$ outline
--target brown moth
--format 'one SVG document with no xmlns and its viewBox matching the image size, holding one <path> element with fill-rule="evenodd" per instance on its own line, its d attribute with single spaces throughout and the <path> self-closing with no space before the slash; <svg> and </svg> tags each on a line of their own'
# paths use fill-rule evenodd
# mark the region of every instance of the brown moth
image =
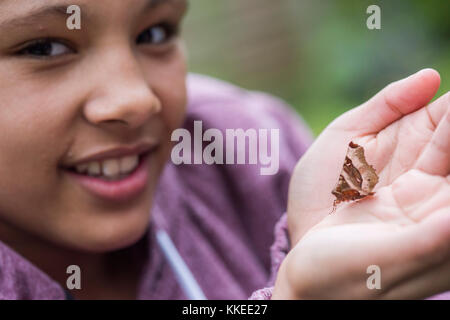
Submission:
<svg viewBox="0 0 450 320">
<path fill-rule="evenodd" d="M 342 171 L 341 171 L 337 185 L 331 192 L 336 198 L 333 203 L 333 208 L 332 213 L 336 210 L 336 206 L 341 202 L 358 200 L 374 194 L 373 190 L 379 179 L 374 168 L 370 165 L 367 162 L 364 155 L 364 151 L 363 147 L 350 141 L 348 148 Z"/>
</svg>

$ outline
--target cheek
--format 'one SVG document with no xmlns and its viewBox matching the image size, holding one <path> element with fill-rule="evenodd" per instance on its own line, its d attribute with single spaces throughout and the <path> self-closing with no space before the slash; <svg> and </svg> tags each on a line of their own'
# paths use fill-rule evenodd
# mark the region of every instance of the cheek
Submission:
<svg viewBox="0 0 450 320">
<path fill-rule="evenodd" d="M 67 93 L 73 91 L 72 86 L 62 79 L 53 79 L 49 75 L 49 79 L 43 79 L 42 76 L 22 75 L 11 79 L 6 82 L 6 86 L 0 86 L 0 149 L 3 155 L 0 161 L 7 161 L 13 168 L 17 165 L 29 165 L 33 163 L 33 167 L 39 167 L 45 171 L 50 167 L 54 170 L 58 160 L 67 145 L 64 140 L 76 110 L 70 105 Z"/>
<path fill-rule="evenodd" d="M 185 74 L 181 77 L 171 77 L 172 79 L 165 82 L 161 82 L 159 86 L 159 92 L 157 93 L 161 99 L 162 106 L 162 114 L 161 114 L 164 124 L 164 134 L 163 141 L 165 142 L 161 154 L 161 165 L 164 165 L 168 161 L 172 147 L 171 136 L 173 131 L 182 126 L 185 118 L 186 112 L 187 97 L 186 92 Z"/>
<path fill-rule="evenodd" d="M 154 65 L 149 65 L 145 66 L 145 70 L 148 70 L 147 75 L 148 82 L 155 94 L 160 99 L 162 106 L 162 110 L 161 115 L 167 131 L 171 132 L 182 125 L 185 117 L 187 100 L 186 79 L 186 66 L 183 53 L 179 49 L 175 55 L 167 62 L 158 66 Z"/>
<path fill-rule="evenodd" d="M 171 134 L 172 131 L 182 126 L 186 113 L 186 108 L 187 100 L 185 84 L 185 78 L 183 81 L 179 81 L 176 86 L 172 85 L 168 86 L 167 91 L 167 95 L 170 96 L 167 100 L 167 104 L 162 104 L 166 106 L 162 111 L 162 115 L 164 119 Z"/>
<path fill-rule="evenodd" d="M 64 105 L 56 104 L 55 101 L 65 101 L 63 97 L 58 97 L 54 92 L 61 92 L 48 84 L 41 85 L 36 81 L 26 81 L 22 79 L 16 79 L 15 84 L 6 87 L 0 86 L 0 148 L 1 152 L 0 159 L 0 210 L 2 215 L 12 211 L 16 215 L 27 214 L 40 208 L 54 200 L 55 195 L 58 190 L 58 175 L 57 162 L 67 144 L 64 140 L 67 123 L 64 119 L 68 119 L 69 115 L 64 111 Z M 20 81 L 21 85 L 17 85 Z"/>
</svg>

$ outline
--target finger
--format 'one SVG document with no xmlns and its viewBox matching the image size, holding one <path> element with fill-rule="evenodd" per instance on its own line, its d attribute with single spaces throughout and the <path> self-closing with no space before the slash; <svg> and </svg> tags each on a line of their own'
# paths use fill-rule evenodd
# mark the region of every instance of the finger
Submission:
<svg viewBox="0 0 450 320">
<path fill-rule="evenodd" d="M 393 182 L 391 186 L 391 192 L 396 204 L 404 214 L 403 215 L 415 222 L 420 223 L 436 211 L 442 208 L 446 208 L 450 212 L 450 184 L 448 178 L 435 175 L 431 175 L 415 169 L 411 169 Z"/>
<path fill-rule="evenodd" d="M 405 115 L 413 112 L 424 106 L 431 100 L 438 90 L 440 83 L 440 77 L 438 72 L 432 69 L 423 69 L 415 74 L 396 82 L 390 84 L 368 101 L 359 107 L 349 111 L 330 125 L 332 127 L 353 131 L 360 135 L 376 133 L 380 131 Z"/>
<path fill-rule="evenodd" d="M 400 283 L 386 291 L 382 292 L 381 297 L 383 299 L 420 299 L 429 298 L 433 296 L 450 290 L 450 261 L 428 270 L 424 272 L 416 275 Z M 447 293 L 450 297 L 450 292 Z"/>
<path fill-rule="evenodd" d="M 450 174 L 450 93 L 441 98 L 446 98 L 439 104 L 445 104 L 446 111 L 438 123 L 437 127 L 431 138 L 430 142 L 427 145 L 424 150 L 415 163 L 414 168 L 418 169 L 433 175 L 440 175 L 444 176 Z"/>
<path fill-rule="evenodd" d="M 389 252 L 385 252 L 382 258 L 378 258 L 382 263 L 377 264 L 381 271 L 381 291 L 375 292 L 376 298 L 389 299 L 414 299 L 425 298 L 445 291 L 450 290 L 450 253 L 449 249 L 450 233 L 450 217 L 448 214 L 448 209 L 443 209 L 433 215 L 433 219 L 422 224 L 404 227 L 405 229 L 398 232 L 396 236 L 391 238 L 387 237 L 390 243 Z M 371 260 L 377 262 L 377 258 L 375 255 Z"/>
<path fill-rule="evenodd" d="M 337 210 L 335 217 L 340 223 L 372 222 L 375 220 L 402 226 L 420 223 L 436 211 L 445 208 L 450 212 L 450 180 L 450 176 L 444 177 L 427 174 L 416 169 L 412 169 L 401 175 L 392 184 L 377 189 L 375 195 L 358 201 L 340 204 L 340 206 Z M 344 214 L 338 214 L 341 210 Z M 369 213 L 364 215 L 357 213 Z"/>
<path fill-rule="evenodd" d="M 427 272 L 431 269 L 449 261 L 450 257 L 450 200 L 448 196 L 450 189 L 449 179 L 442 177 L 428 175 L 417 170 L 411 170 L 398 178 L 391 186 L 381 188 L 373 198 L 357 203 L 349 204 L 347 210 L 348 216 L 357 218 L 357 212 L 371 212 L 377 220 L 392 224 L 394 230 L 383 235 L 383 240 L 379 242 L 379 247 L 372 250 L 373 254 L 370 260 L 381 268 L 382 276 L 382 287 L 388 291 L 408 280 Z M 357 219 L 354 223 L 365 223 L 365 220 Z M 428 195 L 424 192 L 420 190 L 428 190 Z"/>
<path fill-rule="evenodd" d="M 426 113 L 432 125 L 432 129 L 435 130 L 438 124 L 444 116 L 448 111 L 450 107 L 450 91 L 447 92 L 440 97 L 428 105 L 424 110 Z"/>
<path fill-rule="evenodd" d="M 395 270 L 397 280 L 391 283 L 390 288 L 384 292 L 382 298 L 387 299 L 414 299 L 425 298 L 450 290 L 450 225 L 449 206 L 436 212 L 422 223 L 418 225 L 418 228 L 411 233 L 411 242 L 415 247 L 408 252 L 412 252 L 404 263 Z"/>
</svg>

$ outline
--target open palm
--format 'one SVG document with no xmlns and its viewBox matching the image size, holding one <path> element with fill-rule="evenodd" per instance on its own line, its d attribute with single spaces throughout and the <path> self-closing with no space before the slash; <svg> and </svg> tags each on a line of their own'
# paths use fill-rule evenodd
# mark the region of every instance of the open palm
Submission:
<svg viewBox="0 0 450 320">
<path fill-rule="evenodd" d="M 351 204 L 338 208 L 335 214 L 329 215 L 309 230 L 291 250 L 280 269 L 278 282 L 284 282 L 289 285 L 278 285 L 275 295 L 282 298 L 319 299 L 360 299 L 371 298 L 394 299 L 410 299 L 425 298 L 446 291 L 450 289 L 450 178 L 429 175 L 418 170 L 411 170 L 396 179 L 388 186 L 380 188 L 376 196 L 365 201 Z M 381 272 L 380 289 L 370 290 L 367 284 L 367 270 L 369 266 L 377 266 Z M 285 291 L 280 293 L 280 286 Z"/>
<path fill-rule="evenodd" d="M 380 179 L 374 191 L 389 185 L 398 177 L 409 170 L 416 169 L 434 175 L 448 176 L 450 168 L 450 94 L 448 93 L 426 106 L 438 89 L 440 80 L 437 71 L 426 69 L 410 77 L 394 83 L 388 86 L 366 103 L 344 114 L 331 123 L 317 139 L 297 165 L 291 180 L 289 195 L 288 213 L 289 227 L 292 243 L 296 242 L 314 225 L 329 215 L 334 198 L 331 191 L 336 184 L 342 167 L 349 142 L 352 141 L 364 147 L 367 161 L 376 169 Z"/>
<path fill-rule="evenodd" d="M 277 283 L 285 283 L 275 287 L 274 297 L 307 298 L 421 298 L 450 289 L 450 112 L 450 97 L 448 93 L 427 105 L 439 87 L 439 75 L 433 70 L 423 70 L 415 75 L 390 85 L 365 104 L 346 113 L 331 123 L 317 139 L 298 164 L 292 177 L 289 194 L 288 221 L 292 247 L 280 270 Z M 380 179 L 375 189 L 376 195 L 356 202 L 340 204 L 335 213 L 330 214 L 334 197 L 331 192 L 337 182 L 350 140 L 364 146 L 367 162 L 375 167 Z M 382 290 L 369 290 L 366 285 L 367 269 L 371 265 L 376 265 L 382 269 Z"/>
</svg>

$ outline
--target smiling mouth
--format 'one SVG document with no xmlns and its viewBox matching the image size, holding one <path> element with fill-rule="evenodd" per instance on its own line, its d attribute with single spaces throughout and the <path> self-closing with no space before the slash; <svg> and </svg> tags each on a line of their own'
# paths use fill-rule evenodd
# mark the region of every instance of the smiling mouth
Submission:
<svg viewBox="0 0 450 320">
<path fill-rule="evenodd" d="M 90 194 L 94 196 L 108 201 L 119 202 L 130 201 L 143 193 L 146 189 L 151 177 L 149 167 L 157 158 L 157 148 L 142 153 L 138 155 L 131 155 L 120 158 L 115 158 L 105 159 L 101 161 L 92 161 L 79 165 L 73 167 L 63 168 L 63 171 L 67 173 L 71 180 L 81 187 Z"/>
<path fill-rule="evenodd" d="M 136 155 L 132 155 L 107 159 L 99 161 L 93 161 L 70 167 L 64 169 L 76 175 L 87 176 L 100 179 L 106 181 L 116 181 L 124 179 L 133 174 L 138 168 L 143 161 L 153 150 L 152 150 Z"/>
</svg>

